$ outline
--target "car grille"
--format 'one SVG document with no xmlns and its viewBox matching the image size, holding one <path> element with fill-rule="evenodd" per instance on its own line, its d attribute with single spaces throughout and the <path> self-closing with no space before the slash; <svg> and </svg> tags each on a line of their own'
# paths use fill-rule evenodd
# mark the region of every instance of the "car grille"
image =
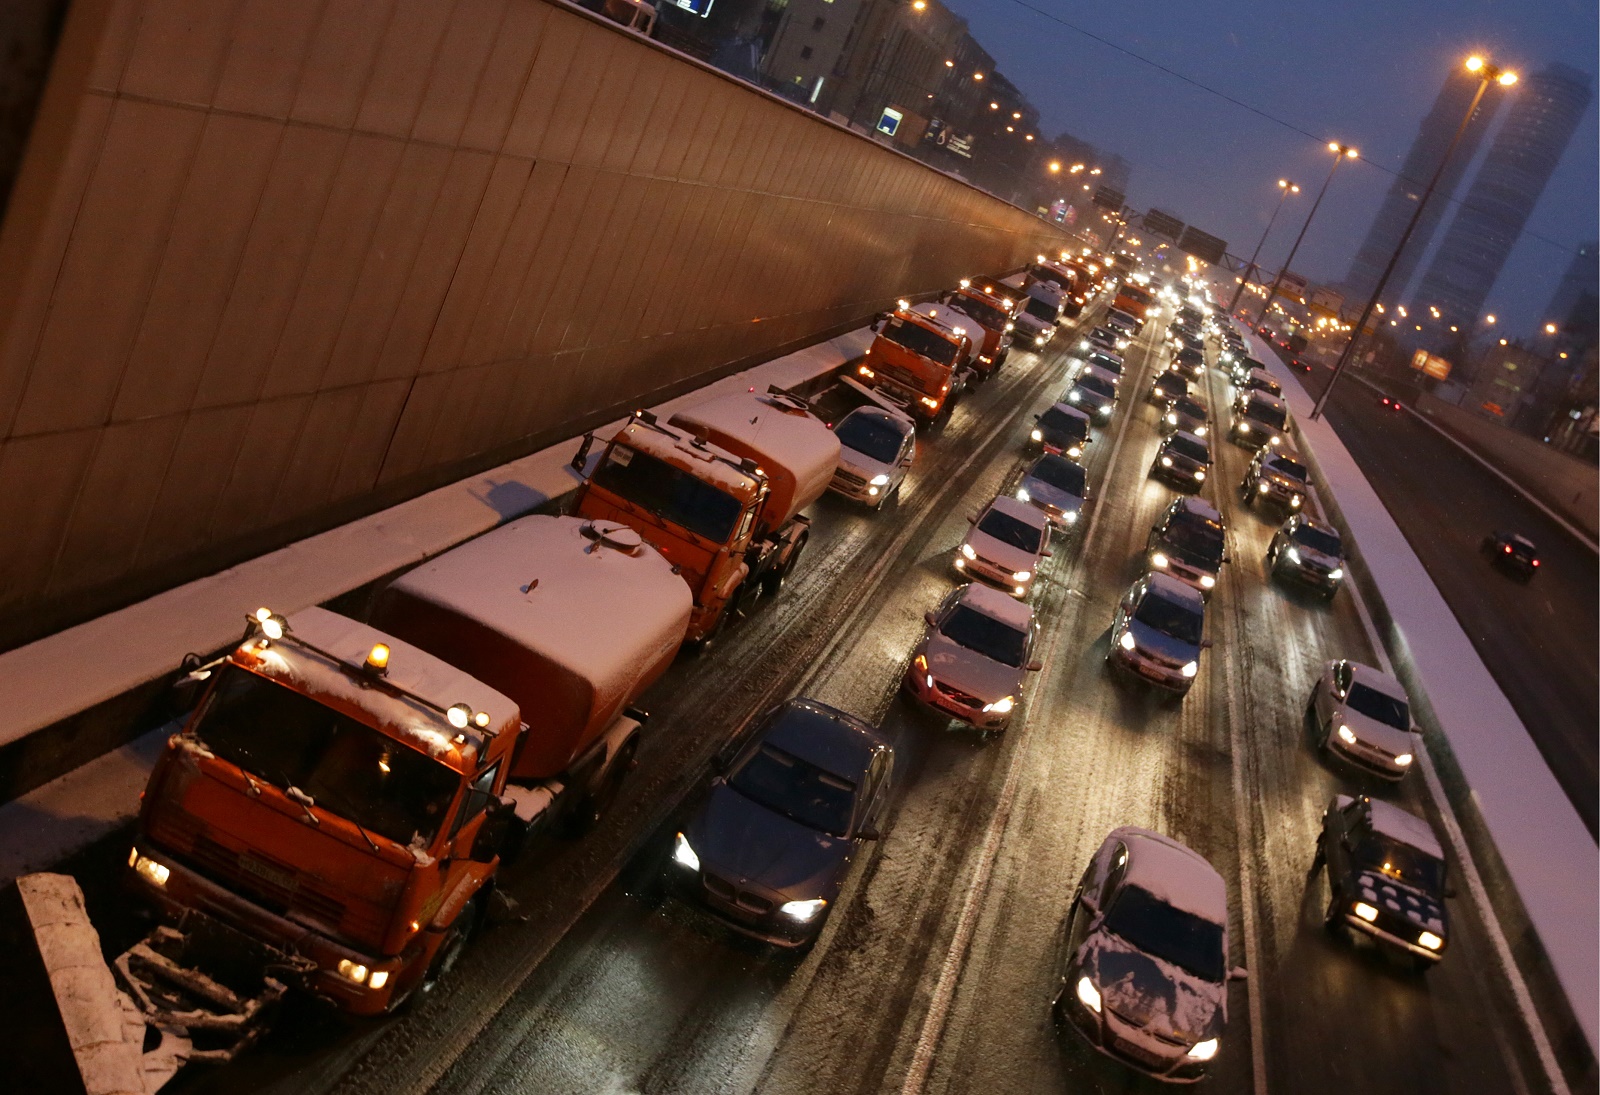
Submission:
<svg viewBox="0 0 1600 1095">
<path fill-rule="evenodd" d="M 770 914 L 776 905 L 772 900 L 760 894 L 747 890 L 741 890 L 729 881 L 707 871 L 704 876 L 704 885 L 707 891 L 717 898 L 751 912 L 762 915 Z"/>
<path fill-rule="evenodd" d="M 973 709 L 980 709 L 985 705 L 980 698 L 941 682 L 936 681 L 934 687 L 939 693 L 955 702 Z"/>
<path fill-rule="evenodd" d="M 834 478 L 837 482 L 850 487 L 860 488 L 867 485 L 866 479 L 841 468 L 835 471 Z"/>
</svg>

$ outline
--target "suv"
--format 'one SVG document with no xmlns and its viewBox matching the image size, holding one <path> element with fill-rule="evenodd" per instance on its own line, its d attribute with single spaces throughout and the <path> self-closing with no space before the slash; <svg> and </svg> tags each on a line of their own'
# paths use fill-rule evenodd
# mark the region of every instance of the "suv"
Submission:
<svg viewBox="0 0 1600 1095">
<path fill-rule="evenodd" d="M 1248 507 L 1263 502 L 1272 504 L 1281 510 L 1292 512 L 1300 509 L 1308 492 L 1308 471 L 1292 454 L 1267 448 L 1258 451 L 1252 460 L 1239 487 L 1240 501 Z"/>
<path fill-rule="evenodd" d="M 1186 347 L 1177 351 L 1173 356 L 1170 368 L 1191 380 L 1197 380 L 1205 373 L 1205 363 L 1203 350 Z"/>
<path fill-rule="evenodd" d="M 1281 445 L 1288 426 L 1288 408 L 1281 399 L 1260 391 L 1250 391 L 1236 406 L 1229 438 L 1244 446 L 1257 449 Z"/>
<path fill-rule="evenodd" d="M 1325 811 L 1311 871 L 1326 870 L 1331 895 L 1323 921 L 1332 934 L 1355 932 L 1371 938 L 1377 945 L 1409 959 L 1420 972 L 1440 960 L 1449 936 L 1445 899 L 1452 897 L 1442 846 L 1426 822 L 1388 803 L 1366 797 L 1335 796 Z"/>
<path fill-rule="evenodd" d="M 1336 530 L 1303 514 L 1296 514 L 1288 519 L 1276 532 L 1266 554 L 1266 565 L 1270 577 L 1292 579 L 1315 589 L 1331 601 L 1341 584 L 1344 576 L 1341 538 Z"/>
<path fill-rule="evenodd" d="M 1151 572 L 1168 574 L 1199 591 L 1207 599 L 1216 584 L 1220 566 L 1228 560 L 1224 550 L 1224 528 L 1220 513 L 1207 502 L 1196 497 L 1184 497 L 1171 503 L 1151 531 L 1147 540 L 1147 561 Z"/>
<path fill-rule="evenodd" d="M 1165 409 L 1160 422 L 1160 431 L 1165 434 L 1180 430 L 1191 433 L 1198 437 L 1206 437 L 1209 432 L 1207 408 L 1197 400 L 1186 395 L 1172 399 Z"/>
<path fill-rule="evenodd" d="M 1200 490 L 1212 461 L 1209 447 L 1204 439 L 1183 431 L 1177 431 L 1166 436 L 1159 447 L 1148 475 L 1164 480 L 1181 490 Z"/>
<path fill-rule="evenodd" d="M 1378 669 L 1345 660 L 1328 661 L 1308 701 L 1307 713 L 1324 749 L 1368 772 L 1395 782 L 1404 778 L 1414 761 L 1413 730 L 1406 693 L 1398 681 Z"/>
<path fill-rule="evenodd" d="M 1198 673 L 1200 652 L 1211 644 L 1203 638 L 1204 601 L 1200 593 L 1167 574 L 1151 573 L 1135 582 L 1120 600 L 1111 626 L 1106 661 L 1111 668 L 1120 669 L 1181 698 L 1189 690 Z"/>
<path fill-rule="evenodd" d="M 981 583 L 971 583 L 953 590 L 935 611 L 926 614 L 926 631 L 916 648 L 903 680 L 903 687 L 922 703 L 985 732 L 1005 730 L 1022 690 L 1026 673 L 1041 670 L 1041 663 L 1030 659 L 1038 631 L 1032 609 Z"/>
</svg>

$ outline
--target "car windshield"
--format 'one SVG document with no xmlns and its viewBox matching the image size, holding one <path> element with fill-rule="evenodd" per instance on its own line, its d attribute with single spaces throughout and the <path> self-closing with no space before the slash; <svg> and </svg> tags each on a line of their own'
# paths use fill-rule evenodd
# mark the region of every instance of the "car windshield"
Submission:
<svg viewBox="0 0 1600 1095">
<path fill-rule="evenodd" d="M 1368 830 L 1358 841 L 1353 857 L 1358 864 L 1391 877 L 1430 894 L 1441 894 L 1444 890 L 1445 864 L 1435 856 L 1374 830 Z"/>
<path fill-rule="evenodd" d="M 1086 420 L 1053 405 L 1040 416 L 1039 423 L 1042 429 L 1077 440 L 1083 440 L 1088 434 L 1088 424 Z"/>
<path fill-rule="evenodd" d="M 1326 555 L 1337 557 L 1341 556 L 1341 543 L 1338 535 L 1307 525 L 1301 525 L 1290 534 L 1296 543 Z"/>
<path fill-rule="evenodd" d="M 954 364 L 958 350 L 958 344 L 950 339 L 916 323 L 897 317 L 890 317 L 879 335 L 913 353 L 947 366 Z"/>
<path fill-rule="evenodd" d="M 1186 346 L 1178 351 L 1174 359 L 1177 363 L 1188 365 L 1203 363 L 1203 351 Z"/>
<path fill-rule="evenodd" d="M 1204 442 L 1186 437 L 1174 435 L 1167 443 L 1168 451 L 1204 464 L 1209 458 L 1209 451 Z"/>
<path fill-rule="evenodd" d="M 1028 314 L 1049 324 L 1054 324 L 1060 318 L 1058 306 L 1037 297 L 1030 296 L 1024 308 Z"/>
<path fill-rule="evenodd" d="M 1409 712 L 1407 703 L 1359 683 L 1354 683 L 1345 702 L 1347 706 L 1361 714 L 1390 726 L 1404 730 L 1410 730 Z"/>
<path fill-rule="evenodd" d="M 1089 337 L 1092 340 L 1097 340 L 1114 345 L 1120 336 L 1119 332 L 1103 326 L 1094 328 Z"/>
<path fill-rule="evenodd" d="M 1102 378 L 1090 375 L 1083 375 L 1077 381 L 1077 387 L 1102 396 L 1106 398 L 1114 398 L 1115 390 L 1111 383 Z"/>
<path fill-rule="evenodd" d="M 1203 621 L 1201 613 L 1184 604 L 1170 600 L 1156 591 L 1147 591 L 1133 615 L 1133 619 L 1173 638 L 1197 647 L 1201 641 Z"/>
<path fill-rule="evenodd" d="M 1116 896 L 1104 922 L 1106 928 L 1137 948 L 1209 982 L 1221 983 L 1225 976 L 1222 925 L 1174 907 L 1137 885 L 1125 885 Z"/>
<path fill-rule="evenodd" d="M 850 780 L 826 771 L 769 743 L 762 743 L 728 777 L 728 784 L 747 798 L 809 828 L 835 836 L 847 836 L 855 798 L 855 784 Z"/>
<path fill-rule="evenodd" d="M 992 331 L 1002 331 L 1005 325 L 1009 321 L 1008 317 L 997 308 L 985 302 L 969 297 L 959 295 L 951 300 L 950 304 L 981 325 Z"/>
<path fill-rule="evenodd" d="M 1252 399 L 1245 410 L 1245 417 L 1279 430 L 1283 429 L 1286 422 L 1286 417 L 1283 407 L 1279 404 L 1265 400 L 1257 399 Z"/>
<path fill-rule="evenodd" d="M 1180 374 L 1173 372 L 1163 372 L 1155 382 L 1154 387 L 1163 390 L 1168 397 L 1181 395 L 1187 391 L 1187 380 Z"/>
<path fill-rule="evenodd" d="M 1307 468 L 1295 461 L 1281 457 L 1276 457 L 1266 462 L 1266 469 L 1270 471 L 1301 482 L 1305 482 L 1307 478 Z"/>
<path fill-rule="evenodd" d="M 1202 565 L 1214 570 L 1220 567 L 1223 550 L 1223 535 L 1214 523 L 1205 520 L 1187 519 L 1180 515 L 1173 518 L 1169 523 L 1162 538 L 1166 545 L 1187 562 L 1197 565 Z"/>
<path fill-rule="evenodd" d="M 296 788 L 321 808 L 402 845 L 418 836 L 429 845 L 446 817 L 462 776 L 442 763 L 291 688 L 229 664 L 208 699 L 193 732 L 214 755 L 279 788 Z"/>
<path fill-rule="evenodd" d="M 1011 546 L 1030 552 L 1037 552 L 1041 546 L 1042 530 L 998 509 L 989 509 L 977 523 L 978 530 Z"/>
<path fill-rule="evenodd" d="M 1205 407 L 1192 399 L 1180 398 L 1174 402 L 1173 409 L 1177 413 L 1197 420 L 1202 422 L 1206 420 L 1208 412 Z"/>
<path fill-rule="evenodd" d="M 1123 364 L 1120 358 L 1110 356 L 1102 352 L 1096 351 L 1090 353 L 1087 358 L 1087 363 L 1119 375 L 1123 373 Z"/>
<path fill-rule="evenodd" d="M 1072 461 L 1059 455 L 1049 454 L 1039 459 L 1025 474 L 1025 478 L 1035 479 L 1079 497 L 1083 497 L 1086 475 L 1085 468 Z"/>
<path fill-rule="evenodd" d="M 1247 384 L 1250 389 L 1263 390 L 1275 395 L 1280 391 L 1279 387 L 1274 379 L 1253 374 L 1248 380 Z"/>
<path fill-rule="evenodd" d="M 893 424 L 875 415 L 852 413 L 836 425 L 834 432 L 842 447 L 861 453 L 880 463 L 892 463 L 897 459 L 904 436 Z"/>
<path fill-rule="evenodd" d="M 1011 625 L 983 614 L 966 605 L 958 604 L 939 628 L 941 634 L 957 644 L 992 660 L 1014 667 L 1021 667 L 1026 653 L 1027 633 Z"/>
<path fill-rule="evenodd" d="M 622 444 L 614 444 L 592 477 L 594 484 L 621 497 L 686 530 L 720 544 L 730 539 L 741 512 L 740 502 L 731 495 L 662 460 Z"/>
</svg>

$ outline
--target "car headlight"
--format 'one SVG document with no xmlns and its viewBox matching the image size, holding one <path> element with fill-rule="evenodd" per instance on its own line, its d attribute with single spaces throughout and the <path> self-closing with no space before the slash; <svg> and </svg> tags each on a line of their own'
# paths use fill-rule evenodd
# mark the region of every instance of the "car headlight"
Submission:
<svg viewBox="0 0 1600 1095">
<path fill-rule="evenodd" d="M 1016 492 L 1016 497 L 1018 501 L 1025 502 L 1029 502 L 1031 499 L 1029 492 L 1023 488 L 1019 488 Z"/>
<path fill-rule="evenodd" d="M 1181 667 L 1181 674 L 1186 678 L 1194 678 L 1198 671 L 1198 665 L 1197 661 L 1192 660 Z"/>
<path fill-rule="evenodd" d="M 1079 516 L 1079 512 L 1075 510 L 1063 513 L 1063 519 L 1068 525 L 1075 524 Z"/>
<path fill-rule="evenodd" d="M 1031 441 L 1042 442 L 1043 438 L 1042 430 L 1035 429 L 1030 432 Z"/>
<path fill-rule="evenodd" d="M 1013 322 L 1007 322 L 1004 327 L 1005 332 L 1009 332 L 1013 331 L 1015 326 Z"/>
<path fill-rule="evenodd" d="M 869 486 L 868 491 L 869 497 L 876 497 L 880 492 L 880 488 L 876 486 Z"/>
<path fill-rule="evenodd" d="M 1330 571 L 1328 577 L 1332 580 L 1337 581 L 1342 579 L 1344 575 L 1342 568 L 1337 567 Z"/>
<path fill-rule="evenodd" d="M 1297 564 L 1301 562 L 1301 556 L 1296 547 L 1290 546 L 1287 550 L 1286 554 L 1290 561 Z"/>
<path fill-rule="evenodd" d="M 1131 632 L 1124 632 L 1119 640 L 1120 646 L 1125 650 L 1130 652 L 1136 649 L 1136 643 Z"/>
<path fill-rule="evenodd" d="M 827 904 L 827 900 L 815 899 L 789 901 L 780 906 L 781 913 L 799 922 L 808 922 L 815 918 Z"/>
<path fill-rule="evenodd" d="M 1264 494 L 1269 491 L 1269 483 L 1265 481 L 1258 482 L 1258 493 Z"/>
<path fill-rule="evenodd" d="M 1076 988 L 1076 996 L 1082 1004 L 1097 1014 L 1101 1013 L 1102 1007 L 1101 995 L 1087 976 L 1080 978 Z"/>
<path fill-rule="evenodd" d="M 1028 589 L 1023 585 L 1015 585 L 1013 588 L 1013 594 L 1018 597 L 1022 597 L 1026 595 Z"/>
<path fill-rule="evenodd" d="M 1277 435 L 1272 435 L 1269 440 L 1269 445 L 1275 446 L 1280 444 L 1281 438 Z"/>
<path fill-rule="evenodd" d="M 1160 459 L 1160 463 L 1162 467 L 1170 468 L 1173 466 L 1173 462 L 1170 456 L 1162 456 Z"/>
<path fill-rule="evenodd" d="M 678 832 L 675 836 L 672 860 L 681 866 L 692 871 L 699 871 L 701 866 L 698 855 L 686 839 L 683 833 Z"/>
<path fill-rule="evenodd" d="M 882 486 L 887 485 L 890 480 L 890 476 L 886 474 L 878 474 L 869 481 L 872 486 Z"/>
<path fill-rule="evenodd" d="M 1151 553 L 1150 558 L 1151 565 L 1157 568 L 1166 568 L 1169 562 L 1169 558 L 1162 552 L 1156 551 Z"/>
<path fill-rule="evenodd" d="M 1365 902 L 1358 901 L 1354 905 L 1352 910 L 1355 914 L 1359 918 L 1370 923 L 1376 921 L 1378 914 L 1378 910 L 1373 906 Z"/>
<path fill-rule="evenodd" d="M 170 876 L 170 869 L 165 865 L 134 850 L 130 854 L 130 864 L 137 873 L 158 887 L 164 887 Z"/>
<path fill-rule="evenodd" d="M 1443 946 L 1443 939 L 1430 931 L 1423 931 L 1418 937 L 1417 941 L 1419 945 L 1427 949 L 1437 951 Z"/>
<path fill-rule="evenodd" d="M 1198 469 L 1193 473 L 1196 481 L 1204 481 L 1206 474 L 1203 470 Z"/>
<path fill-rule="evenodd" d="M 1069 393 L 1069 401 L 1073 403 L 1077 403 L 1081 402 L 1081 394 L 1075 390 Z"/>
<path fill-rule="evenodd" d="M 1213 1038 L 1196 1043 L 1187 1053 L 1186 1057 L 1193 1060 L 1206 1061 L 1214 1058 L 1219 1048 L 1219 1039 Z"/>
<path fill-rule="evenodd" d="M 1293 494 L 1291 497 L 1291 506 L 1296 507 L 1300 506 L 1302 502 L 1302 497 L 1298 494 Z"/>
<path fill-rule="evenodd" d="M 1357 741 L 1357 737 L 1351 729 L 1346 724 L 1341 724 L 1337 730 L 1338 735 L 1341 740 L 1348 744 L 1355 744 Z"/>
<path fill-rule="evenodd" d="M 1099 408 L 1097 415 L 1102 418 L 1109 418 L 1112 410 L 1111 406 L 1107 405 Z"/>
<path fill-rule="evenodd" d="M 1176 414 L 1170 413 L 1165 416 L 1165 421 L 1169 424 L 1176 425 L 1178 420 Z M 1157 394 L 1160 395 L 1166 394 L 1158 389 Z"/>
<path fill-rule="evenodd" d="M 1210 575 L 1201 575 L 1199 580 L 1202 587 L 1206 589 L 1214 588 L 1217 579 Z"/>
<path fill-rule="evenodd" d="M 1397 766 L 1404 767 L 1408 767 L 1413 761 L 1413 755 L 1408 753 L 1403 753 L 1395 756 L 1394 760 Z"/>
<path fill-rule="evenodd" d="M 1017 582 L 1025 582 L 1031 579 L 1033 573 L 1029 570 L 1021 570 L 1013 573 L 1013 580 Z"/>
<path fill-rule="evenodd" d="M 975 550 L 968 544 L 963 543 L 960 550 L 962 556 L 968 560 L 975 560 L 977 556 Z"/>
<path fill-rule="evenodd" d="M 1009 695 L 997 701 L 983 706 L 982 711 L 986 713 L 1007 714 L 1011 712 L 1014 706 L 1014 698 Z"/>
<path fill-rule="evenodd" d="M 1249 424 L 1246 422 L 1240 422 L 1238 428 L 1241 433 L 1251 433 Z"/>
<path fill-rule="evenodd" d="M 1196 427 L 1192 432 L 1199 437 L 1204 437 L 1207 433 L 1207 427 L 1203 425 Z"/>
<path fill-rule="evenodd" d="M 1045 335 L 1042 334 L 1035 337 L 1035 346 L 1042 346 L 1046 343 L 1047 339 Z"/>
<path fill-rule="evenodd" d="M 1078 446 L 1072 446 L 1067 451 L 1067 455 L 1072 458 L 1075 459 L 1082 455 L 1082 449 Z"/>
<path fill-rule="evenodd" d="M 1091 344 L 1088 339 L 1082 339 L 1077 347 L 1081 350 L 1086 350 L 1090 348 Z"/>
</svg>

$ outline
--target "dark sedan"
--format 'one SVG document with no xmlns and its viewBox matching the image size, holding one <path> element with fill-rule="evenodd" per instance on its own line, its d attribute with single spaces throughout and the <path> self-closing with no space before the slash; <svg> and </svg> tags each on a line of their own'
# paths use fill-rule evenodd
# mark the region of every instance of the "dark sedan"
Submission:
<svg viewBox="0 0 1600 1095">
<path fill-rule="evenodd" d="M 722 775 L 713 780 L 707 800 L 692 821 L 674 838 L 669 868 L 682 895 L 705 908 L 737 931 L 785 949 L 809 947 L 821 932 L 861 843 L 877 839 L 889 805 L 893 760 L 891 745 L 875 727 L 840 710 L 803 698 L 787 702 L 768 713 Z"/>
<path fill-rule="evenodd" d="M 1526 581 L 1530 580 L 1540 565 L 1537 548 L 1529 539 L 1514 533 L 1498 532 L 1493 535 L 1484 537 L 1480 548 L 1493 564 Z"/>
</svg>

